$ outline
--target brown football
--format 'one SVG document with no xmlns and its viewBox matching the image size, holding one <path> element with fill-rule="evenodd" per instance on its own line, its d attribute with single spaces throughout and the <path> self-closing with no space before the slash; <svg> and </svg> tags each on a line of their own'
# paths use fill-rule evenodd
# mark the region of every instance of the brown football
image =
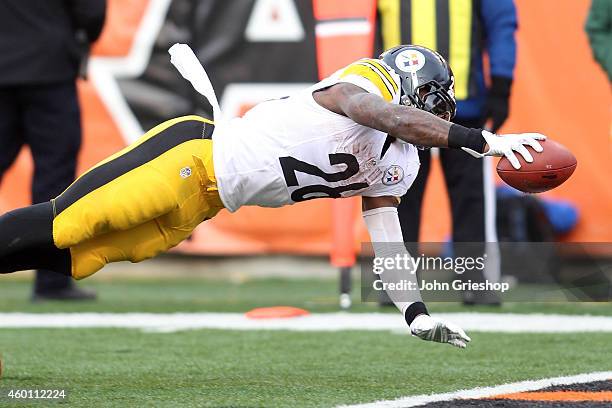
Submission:
<svg viewBox="0 0 612 408">
<path fill-rule="evenodd" d="M 504 157 L 497 163 L 497 171 L 501 179 L 511 186 L 521 191 L 529 193 L 540 193 L 554 188 L 560 185 L 570 177 L 576 168 L 577 161 L 573 154 L 564 146 L 550 139 L 540 142 L 543 148 L 543 152 L 539 153 L 535 152 L 529 145 L 527 147 L 534 159 L 532 163 L 527 163 L 520 154 L 516 154 L 522 167 L 518 170 L 514 169 L 508 159 Z"/>
</svg>

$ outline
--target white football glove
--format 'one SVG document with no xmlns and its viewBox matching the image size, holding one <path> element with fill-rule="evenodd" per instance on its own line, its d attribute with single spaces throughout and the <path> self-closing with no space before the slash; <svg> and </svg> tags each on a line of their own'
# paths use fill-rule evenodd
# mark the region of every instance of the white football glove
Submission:
<svg viewBox="0 0 612 408">
<path fill-rule="evenodd" d="M 514 152 L 519 152 L 528 163 L 533 162 L 533 157 L 524 145 L 529 145 L 537 152 L 542 152 L 543 149 L 538 140 L 545 140 L 547 136 L 537 133 L 509 134 L 501 135 L 496 135 L 483 129 L 482 135 L 488 145 L 489 149 L 486 153 L 479 153 L 469 148 L 462 147 L 462 150 L 477 158 L 481 158 L 485 156 L 505 156 L 510 162 L 514 168 L 518 170 L 521 166 Z"/>
<path fill-rule="evenodd" d="M 413 335 L 427 341 L 432 341 L 442 343 L 447 343 L 460 348 L 465 348 L 471 340 L 469 336 L 459 327 L 454 324 L 442 321 L 425 314 L 421 314 L 415 318 L 410 326 L 411 331 Z"/>
</svg>

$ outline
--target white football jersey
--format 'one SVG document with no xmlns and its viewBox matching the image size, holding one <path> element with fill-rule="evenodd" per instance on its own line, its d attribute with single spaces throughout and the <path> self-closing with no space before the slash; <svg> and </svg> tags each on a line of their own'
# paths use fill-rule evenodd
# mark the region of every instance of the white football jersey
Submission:
<svg viewBox="0 0 612 408">
<path fill-rule="evenodd" d="M 387 137 L 385 133 L 358 124 L 348 118 L 325 109 L 313 99 L 312 92 L 340 82 L 352 83 L 393 103 L 399 102 L 399 78 L 378 60 L 363 59 L 356 62 L 309 88 L 285 98 L 261 103 L 246 113 L 244 117 L 235 119 L 216 128 L 213 137 L 213 155 L 216 178 L 221 198 L 226 208 L 232 212 L 245 205 L 277 207 L 311 199 L 327 197 L 336 198 L 354 196 L 403 196 L 415 179 L 420 166 L 416 147 Z"/>
</svg>

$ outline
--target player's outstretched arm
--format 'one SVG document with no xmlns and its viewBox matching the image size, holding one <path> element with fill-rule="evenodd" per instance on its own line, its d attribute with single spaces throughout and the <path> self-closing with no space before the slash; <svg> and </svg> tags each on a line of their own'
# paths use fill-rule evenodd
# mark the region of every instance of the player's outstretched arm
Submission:
<svg viewBox="0 0 612 408">
<path fill-rule="evenodd" d="M 404 245 L 396 207 L 399 201 L 396 197 L 385 196 L 387 197 L 363 197 L 363 216 L 369 231 L 376 258 L 381 259 L 387 268 L 378 275 L 386 289 L 386 293 L 403 315 L 411 330 L 412 334 L 424 340 L 450 344 L 457 347 L 465 348 L 470 339 L 461 328 L 453 324 L 429 316 L 427 309 L 421 298 L 416 277 L 415 271 L 401 269 L 401 265 L 408 264 L 401 261 L 405 257 L 411 257 Z M 412 289 L 394 290 L 392 284 L 407 281 Z M 392 265 L 396 258 L 398 265 Z M 392 261 L 387 264 L 386 259 Z"/>
<path fill-rule="evenodd" d="M 377 95 L 370 93 L 355 85 L 348 83 L 339 83 L 325 90 L 326 95 L 325 101 L 316 101 L 326 103 L 325 107 L 337 113 L 345 115 L 357 123 L 382 131 L 409 143 L 427 147 L 448 147 L 448 136 L 452 123 L 437 117 L 430 113 L 416 108 L 389 103 Z M 484 139 L 480 150 L 484 146 Z"/>
<path fill-rule="evenodd" d="M 499 136 L 479 129 L 469 129 L 442 119 L 430 113 L 417 108 L 389 103 L 377 95 L 370 93 L 355 85 L 348 83 L 340 83 L 315 94 L 315 100 L 321 105 L 334 112 L 347 116 L 359 124 L 379 130 L 409 143 L 426 147 L 460 148 L 477 158 L 489 155 L 498 156 L 506 156 L 515 168 L 521 168 L 515 152 L 521 154 L 527 162 L 532 162 L 533 158 L 524 145 L 532 146 L 538 153 L 543 149 L 537 140 L 544 140 L 545 136 L 535 133 Z"/>
</svg>

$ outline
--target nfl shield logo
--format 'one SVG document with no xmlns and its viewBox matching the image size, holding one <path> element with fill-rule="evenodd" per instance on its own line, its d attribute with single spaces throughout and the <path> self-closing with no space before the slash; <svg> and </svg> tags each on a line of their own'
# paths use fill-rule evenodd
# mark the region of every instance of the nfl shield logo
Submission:
<svg viewBox="0 0 612 408">
<path fill-rule="evenodd" d="M 393 185 L 398 183 L 403 180 L 404 174 L 403 169 L 397 165 L 392 165 L 385 170 L 382 181 L 384 185 Z"/>
<path fill-rule="evenodd" d="M 181 169 L 179 174 L 181 178 L 185 179 L 191 176 L 192 172 L 192 171 L 190 167 L 185 167 Z"/>
</svg>

